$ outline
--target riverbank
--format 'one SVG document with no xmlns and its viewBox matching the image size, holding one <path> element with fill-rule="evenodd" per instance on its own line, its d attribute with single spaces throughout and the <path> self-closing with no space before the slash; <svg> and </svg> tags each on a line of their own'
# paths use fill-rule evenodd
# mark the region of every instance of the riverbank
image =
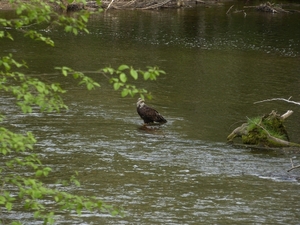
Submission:
<svg viewBox="0 0 300 225">
<path fill-rule="evenodd" d="M 106 10 L 109 9 L 136 9 L 149 10 L 169 8 L 185 8 L 194 7 L 200 5 L 205 7 L 222 6 L 226 3 L 232 2 L 232 4 L 229 8 L 226 14 L 231 13 L 243 13 L 246 17 L 246 10 L 248 11 L 253 9 L 261 12 L 278 13 L 286 13 L 295 12 L 300 13 L 299 9 L 300 5 L 295 3 L 285 4 L 263 3 L 256 5 L 250 5 L 246 4 L 243 8 L 238 8 L 233 4 L 237 2 L 233 0 L 166 0 L 152 1 L 136 0 L 132 1 L 124 0 L 106 0 L 102 1 L 100 7 L 95 0 L 87 0 L 87 3 L 84 5 L 80 3 L 70 3 L 66 0 L 59 0 L 62 1 L 68 11 L 77 11 L 82 9 L 95 11 L 101 8 Z M 12 4 L 9 3 L 9 0 L 0 0 L 0 10 L 10 10 L 14 8 Z M 30 2 L 30 0 L 20 0 L 26 2 Z M 57 5 L 53 5 L 55 8 L 60 7 Z"/>
<path fill-rule="evenodd" d="M 0 10 L 7 10 L 12 9 L 12 7 L 10 3 L 8 2 L 10 1 L 3 0 L 1 1 L 0 2 Z"/>
<path fill-rule="evenodd" d="M 139 0 L 133 1 L 117 1 L 111 0 L 109 1 L 102 1 L 101 8 L 108 9 L 108 8 L 113 9 L 132 8 L 147 9 L 168 8 L 190 7 L 191 7 L 195 6 L 199 4 L 210 5 L 221 5 L 225 2 L 230 2 L 233 0 L 217 0 L 219 1 L 211 0 L 172 0 L 150 1 L 137 1 Z M 0 10 L 8 10 L 13 9 L 13 5 L 9 3 L 9 0 L 1 0 L 0 3 Z M 91 1 L 88 0 L 88 5 L 96 7 L 96 1 L 90 0 Z M 29 0 L 24 0 L 24 2 L 25 2 Z"/>
</svg>

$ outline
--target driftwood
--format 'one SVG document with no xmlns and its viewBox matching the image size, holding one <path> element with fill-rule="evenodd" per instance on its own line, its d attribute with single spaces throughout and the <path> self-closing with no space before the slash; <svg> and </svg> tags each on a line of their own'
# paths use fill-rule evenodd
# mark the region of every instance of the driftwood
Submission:
<svg viewBox="0 0 300 225">
<path fill-rule="evenodd" d="M 146 0 L 148 1 L 142 0 L 133 0 L 129 1 L 119 0 L 114 0 L 106 1 L 104 0 L 101 7 L 106 9 L 106 10 L 110 8 L 113 9 L 142 9 L 144 10 L 148 9 L 169 8 L 176 8 L 180 7 L 189 6 L 193 4 L 195 4 L 195 2 L 188 0 Z"/>
<path fill-rule="evenodd" d="M 248 9 L 254 9 L 261 12 L 272 13 L 298 13 L 300 12 L 299 10 L 291 9 L 283 9 L 283 7 L 290 6 L 291 4 L 285 5 L 283 4 L 277 4 L 268 2 L 253 6 L 243 6 L 243 10 L 237 9 L 234 10 L 233 13 L 243 13 L 245 18 L 247 14 L 244 12 Z M 227 10 L 226 14 L 229 14 L 233 7 L 233 5 Z M 300 6 L 297 4 L 292 4 L 293 6 Z"/>
<path fill-rule="evenodd" d="M 248 118 L 248 122 L 243 124 L 235 129 L 229 134 L 227 138 L 228 142 L 232 143 L 235 138 L 241 137 L 243 144 L 248 145 L 253 145 L 269 147 L 300 147 L 300 144 L 294 143 L 289 141 L 288 134 L 283 123 L 288 117 L 292 115 L 293 111 L 289 110 L 282 115 L 277 114 L 277 112 L 273 111 L 269 114 L 263 116 L 259 118 L 251 119 Z"/>
<path fill-rule="evenodd" d="M 292 158 L 290 159 L 292 167 L 291 168 L 286 171 L 289 172 L 297 168 L 300 168 L 300 165 L 294 166 Z"/>
<path fill-rule="evenodd" d="M 60 0 L 64 6 L 63 8 L 67 11 L 90 10 L 94 11 L 100 8 L 100 7 L 106 10 L 111 9 L 140 9 L 144 10 L 148 9 L 150 10 L 164 8 L 172 8 L 189 7 L 196 6 L 197 3 L 202 3 L 214 5 L 218 5 L 223 4 L 212 0 L 199 1 L 195 0 L 102 0 L 99 6 L 95 0 L 86 0 L 86 4 L 78 3 L 74 2 L 70 3 L 66 0 Z"/>
<path fill-rule="evenodd" d="M 226 14 L 229 14 L 230 10 L 235 6 L 233 5 L 227 10 Z"/>
<path fill-rule="evenodd" d="M 86 4 L 78 3 L 74 2 L 70 3 L 66 0 L 60 0 L 64 6 L 67 11 L 76 11 L 84 9 L 85 10 L 96 10 L 101 7 L 102 8 L 107 10 L 110 9 L 152 9 L 167 8 L 171 8 L 190 7 L 195 6 L 198 4 L 202 4 L 207 7 L 216 6 L 222 6 L 225 4 L 221 1 L 211 0 L 102 0 L 100 6 L 99 6 L 95 0 L 87 0 Z M 281 5 L 277 5 L 267 2 L 268 3 L 261 4 L 257 6 L 244 6 L 244 10 L 234 10 L 234 13 L 243 12 L 245 17 L 246 15 L 245 9 L 249 9 L 253 8 L 263 12 L 281 13 L 282 12 L 300 12 L 297 10 L 293 10 L 283 9 Z M 226 14 L 229 14 L 234 6 L 233 5 L 227 10 Z"/>
<path fill-rule="evenodd" d="M 280 98 L 276 98 L 268 99 L 260 101 L 254 102 L 254 104 L 266 102 L 273 101 L 284 101 L 288 103 L 299 105 L 300 105 L 300 102 L 291 101 L 290 99 L 293 97 L 289 97 L 288 99 Z"/>
<path fill-rule="evenodd" d="M 113 4 L 114 0 L 112 0 L 107 7 L 106 10 L 108 10 L 112 4 Z"/>
<path fill-rule="evenodd" d="M 285 114 L 281 115 L 281 118 L 284 120 L 289 117 L 289 116 L 293 114 L 293 111 L 292 110 L 288 110 Z"/>
<path fill-rule="evenodd" d="M 153 5 L 142 8 L 142 9 L 146 10 L 144 9 L 154 9 L 159 8 L 165 5 L 171 1 L 172 0 L 167 0 L 154 4 Z"/>
</svg>

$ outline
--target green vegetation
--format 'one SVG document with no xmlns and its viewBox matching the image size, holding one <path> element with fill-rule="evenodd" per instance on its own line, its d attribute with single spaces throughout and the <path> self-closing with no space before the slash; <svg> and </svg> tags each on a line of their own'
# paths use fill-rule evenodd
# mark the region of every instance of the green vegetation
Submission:
<svg viewBox="0 0 300 225">
<path fill-rule="evenodd" d="M 246 144 L 259 145 L 272 147 L 281 146 L 281 143 L 279 143 L 275 142 L 272 138 L 288 141 L 288 137 L 287 132 L 284 126 L 283 125 L 283 119 L 280 118 L 280 115 L 277 115 L 275 112 L 268 115 L 262 117 L 248 118 L 247 133 L 247 134 L 242 136 L 243 143 Z M 269 138 L 272 137 L 271 139 Z"/>
<path fill-rule="evenodd" d="M 273 111 L 269 114 L 265 115 L 261 117 L 248 118 L 246 123 L 245 123 L 233 130 L 231 134 L 229 134 L 227 138 L 228 142 L 233 142 L 233 139 L 237 137 L 241 137 L 243 144 L 250 145 L 254 145 L 264 147 L 283 147 L 294 146 L 299 147 L 299 144 L 290 142 L 286 128 L 283 124 L 285 120 L 292 112 L 288 111 L 286 114 L 282 115 L 277 114 L 277 112 Z"/>
<path fill-rule="evenodd" d="M 31 132 L 20 134 L 14 133 L 3 126 L 4 116 L 0 114 L 0 153 L 1 157 L 0 178 L 0 219 L 0 224 L 21 224 L 21 221 L 5 221 L 2 216 L 9 211 L 21 209 L 29 212 L 38 220 L 43 220 L 45 224 L 54 222 L 56 211 L 67 211 L 74 210 L 80 215 L 83 209 L 91 211 L 99 210 L 108 212 L 114 215 L 122 213 L 94 197 L 85 197 L 71 194 L 46 185 L 42 180 L 53 170 L 43 165 L 37 154 L 33 153 L 36 140 Z M 64 27 L 64 32 L 70 32 L 76 35 L 81 31 L 88 33 L 87 22 L 92 12 L 80 11 L 68 16 L 55 11 L 48 3 L 54 4 L 65 10 L 66 6 L 61 1 L 51 0 L 47 1 L 37 0 L 20 1 L 16 0 L 10 0 L 10 3 L 15 5 L 16 17 L 12 19 L 0 18 L 0 38 L 15 39 L 9 30 L 19 31 L 25 38 L 29 38 L 33 41 L 41 41 L 48 45 L 55 46 L 53 41 L 36 30 L 37 25 L 52 25 Z M 46 83 L 21 71 L 26 71 L 27 66 L 25 62 L 17 62 L 11 53 L 0 57 L 0 91 L 15 97 L 16 103 L 23 113 L 30 113 L 39 110 L 45 112 L 57 112 L 67 108 L 61 96 L 66 91 L 62 89 L 59 83 Z M 146 90 L 128 83 L 129 78 L 135 80 L 141 77 L 145 80 L 155 80 L 163 71 L 156 67 L 149 67 L 146 71 L 138 70 L 126 65 L 122 65 L 115 69 L 109 67 L 94 71 L 100 74 L 105 73 L 114 89 L 121 91 L 121 96 L 133 96 L 138 93 L 141 97 L 151 98 L 151 94 Z M 79 85 L 84 85 L 90 90 L 100 87 L 99 83 L 79 71 L 64 66 L 55 68 L 64 76 L 71 76 L 79 81 Z M 75 176 L 70 178 L 69 184 L 80 185 Z M 78 0 L 84 5 L 86 0 Z M 47 200 L 47 204 L 42 200 Z"/>
<path fill-rule="evenodd" d="M 256 128 L 257 126 L 257 124 L 259 124 L 261 120 L 261 118 L 259 117 L 255 117 L 253 118 L 249 118 L 247 119 L 248 127 L 247 125 L 247 130 L 250 131 Z"/>
<path fill-rule="evenodd" d="M 157 67 L 148 67 L 148 71 L 136 70 L 132 67 L 130 67 L 126 65 L 122 65 L 116 70 L 114 69 L 109 67 L 102 69 L 103 72 L 108 73 L 111 75 L 116 75 L 108 80 L 113 86 L 114 90 L 118 90 L 122 87 L 121 97 L 125 97 L 129 94 L 132 98 L 135 94 L 140 94 L 140 95 L 144 100 L 145 96 L 149 99 L 151 99 L 152 98 L 151 93 L 144 89 L 139 89 L 134 85 L 126 83 L 131 76 L 134 80 L 138 80 L 139 74 L 145 79 L 143 80 L 156 80 L 158 75 L 163 74 L 165 74 L 165 72 Z"/>
</svg>

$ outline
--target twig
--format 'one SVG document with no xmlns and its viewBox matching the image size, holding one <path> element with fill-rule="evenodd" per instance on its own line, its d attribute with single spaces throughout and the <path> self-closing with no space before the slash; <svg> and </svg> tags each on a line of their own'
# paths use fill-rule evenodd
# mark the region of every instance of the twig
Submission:
<svg viewBox="0 0 300 225">
<path fill-rule="evenodd" d="M 136 1 L 137 0 L 133 0 L 129 2 L 124 4 L 123 7 L 128 7 L 126 6 L 131 5 L 135 3 Z"/>
<path fill-rule="evenodd" d="M 114 1 L 115 0 L 112 0 L 109 4 L 107 8 L 105 9 L 108 10 Z"/>
<path fill-rule="evenodd" d="M 147 7 L 141 8 L 144 10 L 148 9 L 152 9 L 161 7 L 166 4 L 170 2 L 172 0 L 167 0 L 165 1 L 164 1 L 160 3 L 155 4 Z"/>
<path fill-rule="evenodd" d="M 228 10 L 226 13 L 227 15 L 230 11 L 234 6 L 233 4 Z"/>
<path fill-rule="evenodd" d="M 293 114 L 293 111 L 292 110 L 288 110 L 287 112 L 280 116 L 280 118 L 282 118 L 284 120 L 289 117 L 289 116 Z"/>
<path fill-rule="evenodd" d="M 293 169 L 300 168 L 300 165 L 294 166 L 294 165 L 291 157 L 290 159 L 292 166 L 291 168 L 286 171 L 289 172 L 293 170 Z"/>
<path fill-rule="evenodd" d="M 292 96 L 287 99 L 281 98 L 276 98 L 268 99 L 260 101 L 254 102 L 254 104 L 266 102 L 273 101 L 283 101 L 294 104 L 299 105 L 300 105 L 300 102 L 291 101 L 290 99 L 292 98 Z"/>
</svg>

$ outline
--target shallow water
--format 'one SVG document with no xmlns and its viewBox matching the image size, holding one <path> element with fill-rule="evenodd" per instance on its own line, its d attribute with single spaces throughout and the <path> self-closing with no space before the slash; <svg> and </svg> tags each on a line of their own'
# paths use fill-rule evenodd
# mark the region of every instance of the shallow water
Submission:
<svg viewBox="0 0 300 225">
<path fill-rule="evenodd" d="M 289 109 L 294 110 L 294 114 L 286 123 L 292 141 L 299 142 L 299 107 L 282 102 L 273 102 L 258 104 L 252 104 L 260 100 L 277 97 L 299 99 L 300 63 L 299 14 L 284 15 L 249 13 L 244 18 L 242 14 L 225 15 L 229 5 L 225 7 L 154 11 L 110 11 L 92 18 L 89 27 L 91 35 L 79 34 L 76 38 L 54 29 L 49 33 L 56 42 L 55 48 L 43 47 L 42 43 L 17 42 L 1 45 L 0 50 L 3 54 L 13 49 L 15 56 L 27 60 L 32 73 L 45 80 L 61 82 L 68 91 L 64 98 L 69 107 L 68 111 L 56 114 L 33 113 L 26 116 L 10 105 L 14 100 L 6 96 L 1 97 L 2 110 L 8 115 L 5 125 L 16 131 L 32 131 L 38 140 L 37 149 L 44 164 L 53 168 L 54 174 L 46 180 L 51 184 L 57 179 L 65 179 L 78 170 L 81 188 L 71 187 L 68 191 L 85 195 L 95 195 L 109 203 L 124 209 L 125 217 L 112 217 L 106 214 L 84 212 L 82 216 L 59 214 L 57 224 L 275 224 L 299 224 L 299 171 L 286 172 L 290 167 L 290 155 L 279 152 L 244 149 L 226 145 L 226 136 L 248 117 L 266 114 L 275 108 L 280 114 Z M 157 65 L 168 73 L 154 82 L 137 82 L 153 93 L 154 99 L 147 104 L 154 106 L 169 122 L 159 128 L 142 129 L 142 122 L 135 110 L 136 98 L 122 98 L 107 85 L 105 78 L 91 73 L 94 79 L 102 83 L 101 89 L 89 92 L 72 81 L 52 74 L 54 66 L 66 65 L 78 70 L 91 71 L 107 65 L 116 66 L 125 63 L 142 69 L 149 65 Z M 33 224 L 31 215 L 25 212 L 18 214 L 19 218 L 28 223 Z M 6 217 L 15 218 L 17 214 L 12 213 Z M 294 162 L 299 162 L 296 155 Z"/>
</svg>

